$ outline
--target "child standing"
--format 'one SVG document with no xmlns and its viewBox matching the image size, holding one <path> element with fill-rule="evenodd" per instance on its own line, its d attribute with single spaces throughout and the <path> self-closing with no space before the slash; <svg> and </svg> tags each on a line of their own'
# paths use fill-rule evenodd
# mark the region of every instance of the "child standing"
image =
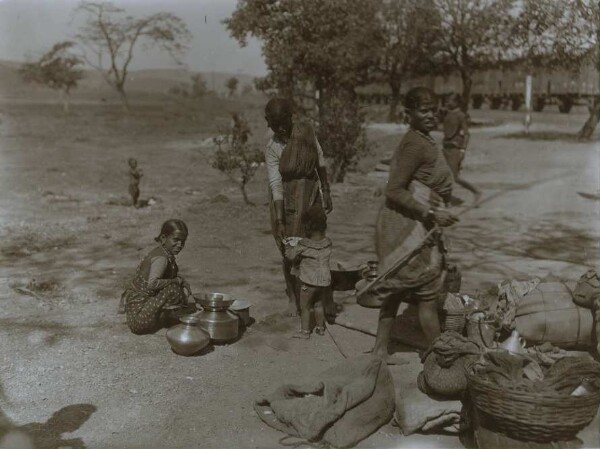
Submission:
<svg viewBox="0 0 600 449">
<path fill-rule="evenodd" d="M 304 225 L 306 238 L 288 238 L 285 242 L 285 257 L 289 260 L 294 262 L 293 274 L 298 276 L 300 291 L 299 298 L 301 314 L 301 330 L 294 338 L 309 339 L 311 332 L 311 314 L 314 313 L 315 323 L 315 332 L 320 335 L 325 335 L 325 315 L 323 305 L 323 299 L 331 283 L 330 262 L 332 247 L 332 242 L 325 234 L 327 223 L 327 219 L 323 208 L 319 205 L 314 205 L 303 213 L 302 220 Z"/>
<path fill-rule="evenodd" d="M 137 160 L 133 158 L 129 158 L 128 163 L 130 168 L 129 175 L 130 180 L 129 187 L 129 192 L 132 198 L 133 206 L 137 208 L 138 206 L 138 201 L 140 193 L 139 187 L 140 179 L 143 175 L 142 170 L 137 168 Z"/>
<path fill-rule="evenodd" d="M 187 226 L 182 220 L 170 219 L 163 224 L 159 235 L 155 240 L 161 244 L 152 250 L 140 263 L 130 287 L 126 289 L 121 298 L 119 313 L 126 313 L 128 326 L 134 334 L 150 333 L 158 330 L 161 324 L 160 316 L 167 305 L 187 305 L 187 298 L 184 289 L 191 295 L 191 289 L 189 285 L 182 277 L 178 276 L 178 268 L 175 258 L 184 247 L 188 234 Z"/>
</svg>

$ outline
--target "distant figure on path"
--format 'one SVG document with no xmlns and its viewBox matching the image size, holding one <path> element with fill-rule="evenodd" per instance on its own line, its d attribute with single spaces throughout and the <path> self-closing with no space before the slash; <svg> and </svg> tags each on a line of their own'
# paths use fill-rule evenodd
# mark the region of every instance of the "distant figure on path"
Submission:
<svg viewBox="0 0 600 449">
<path fill-rule="evenodd" d="M 470 139 L 466 114 L 460 108 L 462 100 L 459 94 L 452 94 L 449 99 L 447 106 L 448 110 L 443 122 L 443 129 L 444 133 L 443 148 L 444 155 L 453 175 L 455 182 L 459 185 L 473 193 L 474 197 L 474 203 L 478 205 L 482 194 L 480 190 L 467 181 L 460 177 L 460 173 L 468 144 Z"/>
<path fill-rule="evenodd" d="M 138 334 L 153 333 L 161 327 L 161 316 L 166 306 L 185 306 L 187 302 L 187 297 L 184 290 L 191 296 L 191 288 L 185 280 L 178 275 L 178 267 L 175 258 L 184 247 L 188 234 L 187 226 L 182 220 L 170 219 L 163 224 L 159 236 L 155 239 L 160 245 L 148 253 L 138 266 L 133 280 L 122 296 L 118 313 L 126 313 L 128 326 L 133 333 Z"/>
<path fill-rule="evenodd" d="M 301 330 L 294 338 L 309 339 L 312 331 L 311 326 L 311 315 L 314 314 L 315 324 L 315 332 L 321 336 L 325 334 L 325 318 L 324 301 L 326 300 L 327 290 L 331 285 L 330 257 L 332 250 L 332 241 L 326 236 L 327 220 L 325 213 L 320 205 L 314 205 L 303 213 L 302 221 L 305 228 L 305 233 L 307 237 L 296 240 L 290 236 L 285 242 L 285 258 L 295 264 L 292 273 L 297 275 L 300 283 Z"/>
<path fill-rule="evenodd" d="M 266 147 L 265 155 L 270 191 L 270 207 L 272 231 L 278 247 L 283 257 L 283 270 L 286 283 L 286 292 L 289 300 L 288 315 L 296 316 L 300 313 L 299 296 L 299 284 L 291 273 L 292 263 L 285 260 L 283 239 L 288 236 L 305 237 L 302 221 L 302 212 L 316 204 L 328 213 L 332 210 L 332 206 L 324 156 L 313 130 L 309 125 L 299 125 L 293 136 L 292 103 L 286 99 L 274 98 L 269 101 L 265 108 L 265 118 L 269 128 L 274 132 Z"/>
<path fill-rule="evenodd" d="M 142 170 L 137 168 L 137 160 L 133 158 L 129 158 L 128 163 L 130 168 L 129 175 L 130 180 L 129 187 L 129 192 L 132 198 L 132 202 L 134 207 L 138 208 L 138 201 L 140 194 L 139 183 L 140 185 L 140 179 L 143 175 Z"/>
<path fill-rule="evenodd" d="M 440 326 L 438 314 L 438 300 L 442 290 L 442 277 L 445 266 L 445 250 L 441 228 L 433 233 L 424 246 L 420 246 L 428 232 L 435 227 L 447 227 L 457 222 L 458 218 L 444 208 L 450 201 L 453 183 L 452 174 L 441 151 L 429 133 L 436 127 L 437 99 L 432 91 L 424 87 L 415 87 L 406 94 L 405 106 L 410 128 L 402 139 L 392 158 L 384 203 L 381 208 L 376 222 L 376 249 L 381 273 L 416 250 L 416 252 L 396 273 L 360 295 L 358 303 L 370 307 L 381 307 L 375 345 L 372 353 L 391 363 L 396 363 L 388 356 L 388 345 L 400 302 L 417 302 L 419 322 L 428 344 L 440 334 Z"/>
</svg>

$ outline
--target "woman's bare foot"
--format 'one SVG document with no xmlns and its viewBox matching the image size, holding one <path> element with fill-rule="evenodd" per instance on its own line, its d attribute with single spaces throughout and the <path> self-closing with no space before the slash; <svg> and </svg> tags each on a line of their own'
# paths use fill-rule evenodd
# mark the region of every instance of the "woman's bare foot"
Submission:
<svg viewBox="0 0 600 449">
<path fill-rule="evenodd" d="M 300 339 L 304 339 L 305 340 L 310 339 L 310 331 L 304 331 L 302 330 L 292 336 L 292 338 Z"/>
<path fill-rule="evenodd" d="M 322 327 L 317 326 L 316 328 L 315 326 L 315 333 L 321 336 L 325 335 L 326 328 L 324 326 Z"/>
</svg>

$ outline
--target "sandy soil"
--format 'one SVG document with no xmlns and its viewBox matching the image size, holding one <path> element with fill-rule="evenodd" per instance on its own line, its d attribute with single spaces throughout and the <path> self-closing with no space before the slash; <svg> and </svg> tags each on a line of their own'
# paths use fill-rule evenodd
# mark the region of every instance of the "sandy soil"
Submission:
<svg viewBox="0 0 600 449">
<path fill-rule="evenodd" d="M 227 111 L 245 109 L 258 139 L 265 133 L 259 101 L 232 104 L 216 102 L 191 110 L 168 104 L 147 105 L 126 118 L 113 106 L 75 104 L 71 116 L 63 117 L 57 104 L 0 104 L 0 187 L 1 231 L 0 318 L 0 419 L 36 438 L 36 447 L 134 447 L 277 447 L 283 435 L 262 424 L 252 409 L 253 400 L 285 381 L 313 375 L 344 358 L 328 336 L 304 342 L 289 339 L 298 324 L 281 316 L 286 304 L 278 254 L 269 229 L 265 171 L 263 167 L 248 188 L 257 207 L 245 206 L 236 187 L 208 165 L 212 148 L 204 143 L 228 121 Z M 572 280 L 600 261 L 600 204 L 577 196 L 577 191 L 596 192 L 600 187 L 600 149 L 596 143 L 577 143 L 562 134 L 576 131 L 585 117 L 576 111 L 568 116 L 551 112 L 535 114 L 531 140 L 522 138 L 519 114 L 503 111 L 473 111 L 474 119 L 497 125 L 474 128 L 464 176 L 482 187 L 488 200 L 451 231 L 453 256 L 462 266 L 464 291 L 478 291 L 507 278 L 553 275 Z M 178 263 L 195 291 L 225 291 L 250 301 L 256 322 L 236 344 L 217 346 L 204 356 L 185 358 L 172 353 L 162 331 L 150 336 L 133 336 L 116 313 L 118 298 L 139 260 L 150 248 L 162 222 L 173 215 L 185 219 L 191 234 Z M 333 186 L 334 211 L 330 216 L 329 234 L 335 243 L 334 260 L 350 268 L 373 258 L 374 218 L 382 199 L 376 195 L 384 180 L 370 172 L 380 157 L 394 148 L 403 127 L 373 126 L 368 132 L 377 149 L 344 184 Z M 430 436 L 403 438 L 390 424 L 362 443 L 361 447 L 462 447 L 455 436 Z M 145 174 L 141 184 L 142 198 L 156 197 L 159 203 L 141 210 L 127 207 L 127 157 L 136 157 Z M 373 338 L 334 327 L 346 350 L 358 352 L 370 348 Z M 402 354 L 411 364 L 405 369 L 418 372 L 418 357 L 411 351 Z M 598 435 L 593 431 L 581 436 L 589 447 L 598 447 Z M 468 193 L 458 190 L 459 195 L 469 201 Z M 366 318 L 376 312 L 364 309 Z"/>
</svg>

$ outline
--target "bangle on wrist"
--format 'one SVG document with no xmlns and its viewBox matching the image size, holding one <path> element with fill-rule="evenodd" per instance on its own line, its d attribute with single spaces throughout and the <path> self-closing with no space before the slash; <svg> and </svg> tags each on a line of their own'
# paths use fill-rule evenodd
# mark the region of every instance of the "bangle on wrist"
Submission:
<svg viewBox="0 0 600 449">
<path fill-rule="evenodd" d="M 425 217 L 426 220 L 432 220 L 434 218 L 435 214 L 435 210 L 433 209 L 429 209 L 426 214 Z"/>
</svg>

